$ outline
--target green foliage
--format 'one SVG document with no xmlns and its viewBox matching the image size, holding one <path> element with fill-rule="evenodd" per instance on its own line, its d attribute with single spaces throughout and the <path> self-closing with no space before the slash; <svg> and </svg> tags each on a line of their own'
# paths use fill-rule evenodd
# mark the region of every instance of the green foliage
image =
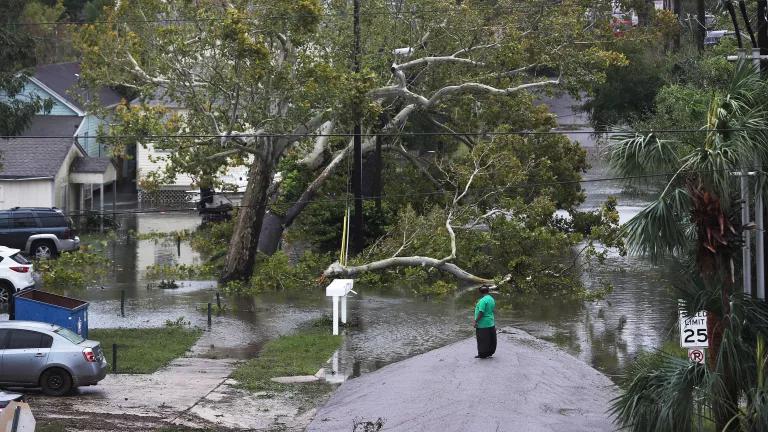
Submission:
<svg viewBox="0 0 768 432">
<path fill-rule="evenodd" d="M 233 232 L 236 213 L 231 220 L 207 224 L 201 227 L 190 236 L 190 245 L 205 258 L 217 262 L 225 255 L 227 248 Z"/>
<path fill-rule="evenodd" d="M 181 316 L 174 320 L 166 320 L 164 324 L 166 328 L 180 329 L 189 327 L 191 326 L 191 322 L 185 319 L 185 317 Z"/>
<path fill-rule="evenodd" d="M 202 264 L 181 264 L 167 265 L 155 264 L 148 266 L 145 270 L 144 277 L 148 280 L 204 280 L 214 278 L 216 273 L 216 267 L 210 263 Z"/>
<path fill-rule="evenodd" d="M 624 390 L 623 394 L 614 400 L 611 409 L 620 424 L 633 431 L 652 431 L 656 432 L 688 430 L 699 421 L 696 417 L 696 403 L 702 404 L 704 415 L 712 409 L 714 401 L 730 404 L 724 375 L 728 374 L 741 401 L 739 409 L 732 409 L 735 414 L 728 424 L 728 430 L 745 431 L 763 430 L 767 426 L 765 413 L 766 391 L 764 378 L 765 366 L 768 361 L 763 342 L 768 326 L 768 307 L 762 301 L 734 296 L 733 318 L 727 321 L 722 344 L 713 370 L 687 360 L 685 352 L 674 344 L 667 344 L 662 351 L 641 354 L 629 369 L 622 385 Z"/>
<path fill-rule="evenodd" d="M 0 135 L 4 136 L 21 134 L 27 127 L 33 115 L 39 111 L 51 110 L 52 101 L 38 97 L 26 98 L 17 98 L 23 89 L 30 69 L 36 64 L 35 51 L 35 43 L 31 33 L 19 24 L 23 21 L 22 14 L 25 8 L 26 0 L 7 0 L 0 3 L 0 90 L 6 97 L 0 98 Z"/>
<path fill-rule="evenodd" d="M 200 185 L 212 185 L 227 166 L 255 163 L 270 176 L 278 171 L 282 180 L 278 193 L 270 198 L 270 212 L 281 218 L 289 214 L 332 157 L 350 145 L 347 137 L 330 137 L 321 149 L 321 167 L 302 160 L 318 141 L 306 138 L 295 143 L 276 138 L 241 136 L 258 132 L 284 134 L 306 126 L 312 117 L 332 121 L 335 132 L 349 129 L 358 114 L 375 134 L 388 124 L 388 133 L 399 130 L 410 132 L 549 130 L 555 122 L 545 107 L 537 107 L 525 84 L 548 88 L 538 80 L 557 81 L 572 94 L 604 81 L 607 68 L 627 62 L 624 55 L 607 48 L 600 42 L 611 35 L 607 26 L 590 26 L 590 13 L 609 11 L 609 2 L 566 1 L 532 21 L 524 9 L 538 10 L 538 2 L 504 0 L 491 5 L 440 0 L 420 0 L 410 15 L 376 14 L 364 18 L 367 35 L 363 42 L 360 73 L 350 73 L 349 5 L 345 2 L 279 1 L 265 9 L 245 0 L 230 2 L 167 2 L 159 0 L 123 0 L 119 9 L 107 8 L 101 22 L 81 27 L 79 41 L 83 54 L 83 77 L 89 83 L 122 83 L 135 89 L 144 103 L 116 109 L 116 126 L 108 133 L 132 136 L 136 142 L 121 145 L 150 145 L 166 150 L 167 169 L 144 177 L 139 186 L 148 189 L 186 172 Z M 459 230 L 456 263 L 491 278 L 512 272 L 515 286 L 527 293 L 562 277 L 552 259 L 590 235 L 562 232 L 551 224 L 554 209 L 575 209 L 584 199 L 578 180 L 586 167 L 585 152 L 565 137 L 500 135 L 490 138 L 471 134 L 467 137 L 445 136 L 380 137 L 387 152 L 382 206 L 365 205 L 367 258 L 390 256 L 402 246 L 402 239 L 386 233 L 395 231 L 409 242 L 399 253 L 444 257 L 451 253 L 444 223 L 448 211 Z M 341 162 L 320 177 L 321 187 L 310 195 L 316 200 L 307 207 L 286 239 L 291 243 L 307 242 L 321 254 L 337 252 L 348 179 Z M 259 260 L 250 284 L 231 286 L 233 292 L 309 287 L 330 259 L 320 255 L 304 256 L 295 264 L 281 254 Z M 193 235 L 192 242 L 216 266 L 221 266 L 226 244 Z M 464 227 L 493 209 L 508 211 L 515 215 L 477 222 L 491 231 Z M 142 137 L 179 131 L 213 137 L 153 140 Z M 143 16 L 176 16 L 181 23 L 152 27 Z M 450 290 L 433 271 L 424 287 L 438 294 Z M 412 46 L 418 54 L 408 58 L 389 57 L 393 49 Z M 390 10 L 391 2 L 372 0 L 371 10 Z M 471 191 L 458 202 L 451 202 L 471 178 Z M 580 284 L 573 276 L 557 286 L 571 288 Z M 402 77 L 392 70 L 392 63 L 403 64 Z M 528 279 L 544 271 L 541 284 Z M 149 100 L 167 101 L 169 107 L 158 107 Z M 223 229 L 215 234 L 229 239 L 232 233 Z M 514 254 L 505 249 L 506 243 L 513 244 Z M 175 107 L 183 107 L 185 115 L 179 116 Z M 276 153 L 261 154 L 275 145 Z M 282 19 L 273 19 L 277 9 Z"/>
<path fill-rule="evenodd" d="M 23 9 L 22 20 L 25 24 L 24 31 L 34 40 L 35 56 L 37 64 L 47 64 L 60 63 L 77 60 L 77 56 L 72 43 L 72 37 L 74 26 L 50 24 L 59 22 L 64 23 L 75 21 L 66 11 L 66 1 L 58 0 L 30 0 Z"/>
<path fill-rule="evenodd" d="M 598 131 L 615 124 L 621 124 L 628 120 L 646 115 L 653 108 L 655 96 L 664 83 L 664 72 L 666 57 L 659 54 L 658 49 L 650 48 L 647 39 L 639 42 L 623 42 L 619 40 L 620 51 L 628 58 L 628 64 L 616 65 L 609 68 L 606 74 L 606 81 L 597 87 L 594 95 L 584 104 L 584 108 L 591 113 L 590 120 Z M 642 36 L 633 32 L 625 39 L 642 38 Z M 650 47 L 654 45 L 657 41 L 651 41 Z"/>
<path fill-rule="evenodd" d="M 40 272 L 43 286 L 49 291 L 64 294 L 74 294 L 81 293 L 88 287 L 104 283 L 110 261 L 101 251 L 91 247 L 83 246 L 80 250 L 61 254 L 57 259 L 40 260 L 35 263 L 36 270 Z"/>
<path fill-rule="evenodd" d="M 705 382 L 706 368 L 702 365 L 661 352 L 654 355 L 644 355 L 637 359 L 632 367 L 633 378 L 628 384 L 624 393 L 613 402 L 612 413 L 620 420 L 621 424 L 638 431 L 672 432 L 691 429 L 695 407 L 694 401 L 696 396 L 694 389 Z"/>
<path fill-rule="evenodd" d="M 253 391 L 280 391 L 288 389 L 288 385 L 271 382 L 271 378 L 286 376 L 313 375 L 322 367 L 340 345 L 342 340 L 341 336 L 335 336 L 328 334 L 327 327 L 325 330 L 311 329 L 294 334 L 280 337 L 265 344 L 258 357 L 242 364 L 232 373 L 231 377 L 238 382 L 241 387 Z M 318 384 L 304 384 L 299 387 L 309 386 Z"/>
<path fill-rule="evenodd" d="M 105 8 L 114 5 L 114 0 L 91 0 L 86 3 L 83 7 L 82 11 L 85 21 L 91 23 L 100 19 L 101 19 Z"/>
<path fill-rule="evenodd" d="M 669 88 L 669 95 L 680 94 L 685 98 L 678 100 L 667 95 L 659 99 L 663 106 L 694 107 L 676 118 L 699 125 L 704 131 L 694 139 L 676 139 L 671 136 L 631 136 L 619 138 L 608 151 L 611 164 L 620 173 L 650 173 L 661 170 L 672 172 L 656 199 L 625 225 L 625 233 L 630 250 L 655 257 L 672 255 L 682 257 L 681 278 L 674 282 L 686 303 L 688 311 L 706 310 L 711 323 L 708 367 L 694 365 L 676 358 L 650 359 L 640 364 L 632 382 L 615 402 L 613 410 L 621 425 L 636 431 L 662 431 L 689 430 L 693 416 L 693 400 L 696 388 L 700 389 L 705 405 L 712 410 L 718 429 L 751 431 L 765 429 L 763 387 L 755 384 L 760 380 L 762 357 L 758 335 L 768 333 L 768 310 L 764 302 L 742 297 L 735 293 L 733 280 L 739 278 L 732 266 L 742 246 L 741 229 L 737 221 L 740 205 L 731 172 L 750 166 L 768 163 L 766 147 L 766 94 L 768 86 L 749 65 L 738 64 L 728 85 L 714 90 L 698 91 L 691 87 Z"/>
<path fill-rule="evenodd" d="M 307 251 L 295 263 L 291 263 L 289 258 L 284 252 L 280 251 L 270 256 L 260 255 L 257 259 L 256 268 L 250 282 L 250 292 L 255 293 L 269 291 L 286 291 L 299 290 L 310 291 L 318 288 L 321 282 L 320 277 L 324 269 L 332 260 L 328 255 Z"/>
<path fill-rule="evenodd" d="M 155 328 L 97 329 L 90 329 L 88 338 L 100 342 L 105 355 L 109 355 L 112 345 L 118 344 L 117 373 L 129 373 L 150 374 L 167 365 L 173 360 L 185 354 L 199 338 L 203 332 L 198 329 L 190 329 L 189 324 L 182 317 L 175 321 L 167 321 L 165 328 Z"/>
</svg>

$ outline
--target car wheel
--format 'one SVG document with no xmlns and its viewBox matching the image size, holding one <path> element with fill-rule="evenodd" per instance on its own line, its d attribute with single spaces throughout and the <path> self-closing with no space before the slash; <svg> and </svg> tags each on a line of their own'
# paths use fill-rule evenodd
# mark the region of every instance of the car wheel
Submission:
<svg viewBox="0 0 768 432">
<path fill-rule="evenodd" d="M 43 393 L 49 396 L 62 396 L 68 393 L 72 390 L 72 378 L 68 372 L 59 368 L 52 368 L 45 371 L 41 376 L 40 383 Z"/>
<path fill-rule="evenodd" d="M 38 259 L 50 259 L 55 258 L 57 253 L 55 245 L 49 241 L 38 241 L 33 243 L 32 248 L 32 254 Z"/>
<path fill-rule="evenodd" d="M 14 291 L 13 287 L 9 283 L 5 282 L 0 282 L 0 308 L 6 308 L 9 302 L 10 296 L 13 295 Z"/>
</svg>

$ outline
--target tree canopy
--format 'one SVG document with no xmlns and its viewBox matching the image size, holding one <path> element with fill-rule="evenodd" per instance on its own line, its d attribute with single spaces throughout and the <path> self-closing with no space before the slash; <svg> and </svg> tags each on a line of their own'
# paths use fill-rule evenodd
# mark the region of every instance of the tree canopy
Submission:
<svg viewBox="0 0 768 432">
<path fill-rule="evenodd" d="M 368 159 L 379 143 L 398 171 L 406 169 L 418 174 L 423 192 L 442 194 L 440 199 L 430 201 L 415 193 L 390 210 L 399 214 L 410 207 L 423 223 L 435 222 L 439 208 L 450 241 L 453 222 L 481 217 L 493 208 L 480 191 L 496 187 L 495 196 L 511 195 L 501 210 L 527 212 L 529 203 L 539 203 L 542 209 L 572 209 L 580 202 L 579 171 L 584 169 L 583 155 L 563 137 L 524 138 L 514 131 L 552 128 L 551 117 L 535 101 L 536 92 L 578 91 L 604 80 L 606 68 L 626 62 L 624 56 L 610 49 L 609 2 L 566 1 L 555 4 L 538 0 L 487 2 L 422 1 L 414 2 L 365 1 L 361 14 L 363 32 L 360 73 L 352 72 L 352 7 L 347 1 L 228 1 L 166 2 L 158 0 L 122 0 L 106 11 L 102 21 L 84 27 L 80 35 L 84 78 L 92 84 L 122 85 L 137 92 L 137 103 L 119 110 L 113 130 L 137 138 L 134 144 L 158 146 L 170 151 L 168 176 L 187 171 L 202 185 L 215 185 L 216 174 L 230 165 L 250 164 L 249 182 L 229 249 L 224 280 L 249 278 L 257 249 L 273 254 L 284 232 L 323 193 L 343 193 L 343 176 L 352 148 L 349 132 L 357 112 L 363 123 L 363 153 Z M 518 181 L 550 185 L 509 194 Z M 448 250 L 443 264 L 457 260 L 456 250 Z M 168 139 L 141 140 L 142 135 L 169 135 Z M 353 271 L 335 266 L 326 273 Z M 341 189 L 325 188 L 333 179 Z M 400 178 L 385 179 L 395 188 Z M 397 223 L 395 217 L 381 223 Z"/>
<path fill-rule="evenodd" d="M 0 98 L 0 136 L 19 135 L 28 125 L 33 115 L 50 104 L 38 97 L 31 97 L 25 98 L 17 97 L 23 90 L 26 79 L 26 74 L 36 63 L 34 41 L 22 26 L 21 14 L 25 2 L 21 0 L 11 0 L 0 3 L 0 95 L 5 96 Z"/>
</svg>

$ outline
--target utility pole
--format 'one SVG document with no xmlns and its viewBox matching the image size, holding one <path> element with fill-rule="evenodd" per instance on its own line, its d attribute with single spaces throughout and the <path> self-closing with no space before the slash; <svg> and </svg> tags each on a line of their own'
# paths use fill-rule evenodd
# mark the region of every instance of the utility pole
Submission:
<svg viewBox="0 0 768 432">
<path fill-rule="evenodd" d="M 766 297 L 765 263 L 764 220 L 763 185 L 764 181 L 763 166 L 759 165 L 756 168 L 757 175 L 755 196 L 756 250 L 756 275 L 757 279 L 756 294 L 757 298 L 764 301 Z M 756 68 L 760 71 L 765 72 L 766 68 L 763 58 L 768 54 L 768 23 L 766 17 L 766 13 L 768 13 L 768 2 L 765 0 L 758 0 L 757 5 L 757 47 L 759 47 L 760 60 L 756 60 Z M 758 53 L 753 50 L 753 56 Z"/>
<path fill-rule="evenodd" d="M 363 209 L 362 186 L 362 160 L 360 112 L 360 107 L 356 105 L 354 114 L 355 118 L 354 131 L 352 182 L 352 189 L 354 197 L 354 212 L 351 225 L 352 231 L 352 245 L 353 253 L 359 253 L 364 248 L 363 235 Z M 360 41 L 360 4 L 361 0 L 353 0 L 353 8 L 354 22 L 353 26 L 354 38 L 353 69 L 356 76 L 360 71 L 360 58 L 361 54 Z"/>
<path fill-rule="evenodd" d="M 757 5 L 757 45 L 760 49 L 760 54 L 764 55 L 768 54 L 768 24 L 766 21 L 767 4 L 766 0 L 758 0 Z M 761 62 L 761 69 L 765 71 L 765 62 Z"/>
<path fill-rule="evenodd" d="M 706 27 L 705 4 L 704 0 L 697 0 L 697 24 L 698 32 L 696 33 L 697 37 L 697 44 L 699 53 L 703 53 L 704 49 L 704 42 L 706 35 L 707 28 Z"/>
<path fill-rule="evenodd" d="M 749 167 L 742 167 L 739 172 L 734 172 L 733 175 L 739 177 L 741 193 L 741 220 L 743 229 L 742 236 L 744 243 L 742 251 L 743 279 L 743 291 L 746 296 L 752 296 L 753 291 L 752 276 L 755 275 L 754 291 L 758 299 L 765 300 L 766 294 L 765 228 L 763 190 L 764 179 L 762 164 L 756 164 L 753 171 L 749 171 Z M 739 47 L 738 54 L 727 57 L 729 61 L 751 61 L 754 69 L 759 72 L 765 70 L 765 61 L 768 56 L 768 23 L 766 19 L 768 0 L 758 0 L 757 7 L 757 38 L 753 32 L 744 0 L 739 0 L 739 8 L 752 44 L 751 51 L 744 49 L 742 43 L 735 11 L 730 1 L 726 1 L 726 7 L 732 19 Z M 754 208 L 754 221 L 750 221 L 751 216 L 750 207 L 750 177 L 755 177 Z M 752 236 L 750 228 L 754 228 L 754 256 L 752 252 Z M 752 267 L 752 260 L 753 256 L 755 264 L 754 273 Z"/>
</svg>

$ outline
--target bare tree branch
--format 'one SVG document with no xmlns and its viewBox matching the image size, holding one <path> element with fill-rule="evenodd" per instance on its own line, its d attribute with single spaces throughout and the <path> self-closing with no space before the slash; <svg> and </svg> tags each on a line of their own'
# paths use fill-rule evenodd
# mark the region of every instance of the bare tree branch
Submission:
<svg viewBox="0 0 768 432">
<path fill-rule="evenodd" d="M 493 280 L 480 277 L 466 271 L 455 264 L 429 257 L 417 256 L 410 256 L 408 257 L 393 257 L 372 262 L 364 265 L 354 266 L 343 266 L 337 262 L 333 263 L 324 271 L 323 275 L 328 278 L 341 276 L 346 277 L 355 276 L 363 273 L 388 269 L 398 267 L 431 267 L 452 275 L 461 280 L 475 284 L 485 285 L 494 284 Z"/>
<path fill-rule="evenodd" d="M 497 88 L 487 85 L 479 83 L 471 82 L 453 86 L 446 86 L 435 92 L 428 101 L 427 107 L 433 106 L 445 98 L 460 93 L 486 93 L 494 95 L 509 95 L 523 90 L 541 87 L 551 85 L 560 85 L 560 78 L 553 80 L 549 80 L 523 84 L 514 87 L 506 88 Z"/>
<path fill-rule="evenodd" d="M 335 125 L 335 121 L 327 121 L 321 125 L 319 129 L 320 136 L 316 137 L 312 151 L 299 160 L 298 163 L 306 166 L 311 170 L 317 169 L 323 161 L 323 154 L 326 148 L 330 138 L 329 134 L 332 132 Z"/>
<path fill-rule="evenodd" d="M 452 56 L 432 56 L 424 57 L 400 64 L 399 65 L 393 64 L 393 68 L 397 71 L 403 71 L 412 68 L 424 65 L 430 66 L 428 65 L 439 63 L 452 63 L 467 64 L 475 66 L 483 66 L 484 63 L 464 58 Z"/>
</svg>

